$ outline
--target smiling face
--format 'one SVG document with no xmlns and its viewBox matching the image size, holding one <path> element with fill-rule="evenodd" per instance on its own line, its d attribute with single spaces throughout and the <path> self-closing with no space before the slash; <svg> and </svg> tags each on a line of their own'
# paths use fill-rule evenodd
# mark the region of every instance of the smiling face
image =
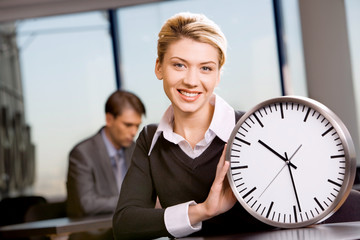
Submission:
<svg viewBox="0 0 360 240">
<path fill-rule="evenodd" d="M 214 89 L 218 84 L 220 80 L 219 58 L 219 54 L 217 49 L 209 44 L 196 41 L 187 38 L 183 38 L 169 45 L 167 50 L 161 63 L 157 59 L 155 72 L 158 79 L 163 80 L 164 91 L 172 103 L 174 110 L 189 114 L 196 113 L 202 113 L 206 111 L 210 108 L 209 99 L 213 93 Z"/>
</svg>

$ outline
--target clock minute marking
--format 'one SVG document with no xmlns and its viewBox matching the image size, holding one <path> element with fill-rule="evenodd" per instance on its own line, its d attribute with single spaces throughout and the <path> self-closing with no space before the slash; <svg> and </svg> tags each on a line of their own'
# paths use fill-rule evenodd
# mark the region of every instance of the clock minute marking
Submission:
<svg viewBox="0 0 360 240">
<path fill-rule="evenodd" d="M 294 204 L 293 208 L 295 220 L 295 222 L 298 222 L 296 208 L 296 207 Z"/>
<path fill-rule="evenodd" d="M 244 200 L 247 196 L 248 196 L 254 191 L 258 188 L 254 187 L 246 193 L 243 197 Z"/>
<path fill-rule="evenodd" d="M 328 179 L 328 183 L 329 182 L 339 187 L 341 187 L 341 184 L 338 183 L 330 179 Z"/>
<path fill-rule="evenodd" d="M 266 219 L 267 217 L 268 219 L 271 212 L 274 202 L 272 201 L 270 205 L 269 209 L 266 215 Z"/>
<path fill-rule="evenodd" d="M 283 120 L 284 118 L 284 114 L 283 107 L 282 103 L 280 103 L 281 117 Z"/>
<path fill-rule="evenodd" d="M 255 112 L 254 114 L 253 114 L 255 118 L 263 129 L 264 126 L 263 123 L 262 123 L 256 114 Z"/>
<path fill-rule="evenodd" d="M 315 202 L 316 202 L 323 212 L 325 209 L 324 208 L 320 203 L 316 197 L 314 197 Z"/>
<path fill-rule="evenodd" d="M 235 139 L 241 142 L 250 146 L 252 144 L 238 137 L 235 137 Z"/>
</svg>

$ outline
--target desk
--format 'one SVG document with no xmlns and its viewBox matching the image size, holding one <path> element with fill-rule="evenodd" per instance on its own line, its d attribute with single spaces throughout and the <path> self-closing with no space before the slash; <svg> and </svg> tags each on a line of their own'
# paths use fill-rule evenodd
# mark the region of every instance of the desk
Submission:
<svg viewBox="0 0 360 240">
<path fill-rule="evenodd" d="M 345 222 L 339 223 L 319 224 L 304 228 L 290 229 L 271 230 L 262 232 L 246 233 L 224 236 L 210 237 L 192 237 L 184 238 L 181 240 L 233 240 L 237 239 L 246 240 L 277 240 L 281 239 L 288 240 L 323 240 L 356 239 L 360 239 L 360 221 L 358 222 Z"/>
<path fill-rule="evenodd" d="M 265 231 L 260 232 L 244 233 L 232 235 L 207 237 L 192 237 L 182 238 L 182 240 L 233 240 L 237 239 L 248 240 L 276 240 L 280 239 L 293 240 L 300 240 L 304 239 L 309 240 L 321 240 L 356 239 L 360 239 L 360 221 L 356 222 L 347 222 L 339 223 L 319 224 L 304 228 L 290 229 L 285 229 Z M 10 238 L 46 235 L 51 237 L 51 239 L 67 239 L 70 233 L 81 232 L 97 229 L 101 229 L 110 228 L 112 225 L 112 216 L 101 216 L 92 218 L 76 219 L 62 218 L 40 221 L 12 225 L 0 227 L 0 238 L 5 237 Z M 157 240 L 168 240 L 168 238 L 160 238 Z"/>
<path fill-rule="evenodd" d="M 92 230 L 101 229 L 107 229 L 112 227 L 112 215 L 107 215 L 105 216 L 101 216 L 82 218 L 77 219 L 65 218 L 61 218 L 46 220 L 17 224 L 0 227 L 0 237 L 13 238 L 19 237 L 40 236 L 49 236 L 55 240 L 61 240 L 68 239 L 68 237 L 71 233 L 84 232 Z"/>
</svg>

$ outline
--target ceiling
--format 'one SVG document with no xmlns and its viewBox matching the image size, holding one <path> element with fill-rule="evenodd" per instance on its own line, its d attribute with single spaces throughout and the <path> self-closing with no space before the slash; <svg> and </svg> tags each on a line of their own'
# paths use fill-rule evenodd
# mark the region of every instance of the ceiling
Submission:
<svg viewBox="0 0 360 240">
<path fill-rule="evenodd" d="M 34 18 L 55 15 L 72 13 L 89 11 L 111 9 L 122 7 L 162 1 L 160 0 L 0 0 L 0 23 L 5 22 L 13 21 L 21 19 Z"/>
</svg>

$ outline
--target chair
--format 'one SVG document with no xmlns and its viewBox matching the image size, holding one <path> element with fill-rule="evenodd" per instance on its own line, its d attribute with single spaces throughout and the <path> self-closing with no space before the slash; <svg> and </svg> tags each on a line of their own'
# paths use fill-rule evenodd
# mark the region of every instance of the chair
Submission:
<svg viewBox="0 0 360 240">
<path fill-rule="evenodd" d="M 24 217 L 24 221 L 27 222 L 43 220 L 57 218 L 66 217 L 66 203 L 67 202 L 64 201 L 60 202 L 56 202 L 52 203 L 46 202 L 48 203 L 43 203 L 31 206 L 26 213 Z"/>
<path fill-rule="evenodd" d="M 30 207 L 29 207 L 24 216 L 24 222 L 28 222 L 44 220 L 57 218 L 66 217 L 66 205 L 65 201 L 61 201 L 63 202 L 46 202 L 34 205 Z M 34 236 L 29 238 L 25 240 L 50 240 L 50 237 L 46 236 Z"/>
<path fill-rule="evenodd" d="M 20 197 L 9 198 L 5 198 L 0 201 L 0 226 L 2 226 L 20 223 L 24 222 L 24 217 L 29 208 L 38 204 L 42 204 L 46 203 L 46 199 L 44 197 L 40 196 L 18 196 Z"/>
</svg>

